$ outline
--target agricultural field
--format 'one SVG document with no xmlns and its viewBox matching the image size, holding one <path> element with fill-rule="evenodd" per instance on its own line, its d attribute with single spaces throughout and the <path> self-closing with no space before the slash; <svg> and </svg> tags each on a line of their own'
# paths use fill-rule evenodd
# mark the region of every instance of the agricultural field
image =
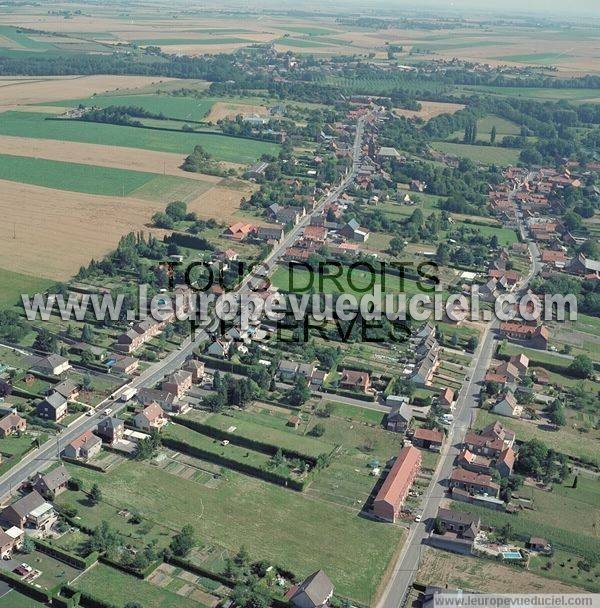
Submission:
<svg viewBox="0 0 600 608">
<path fill-rule="evenodd" d="M 291 569 L 300 576 L 305 576 L 319 568 L 331 572 L 340 593 L 365 602 L 374 591 L 402 535 L 399 528 L 378 525 L 329 503 L 230 471 L 216 487 L 209 488 L 203 483 L 187 481 L 146 463 L 126 461 L 105 475 L 77 467 L 75 474 L 89 486 L 98 482 L 104 498 L 99 507 L 137 509 L 143 517 L 155 522 L 165 521 L 176 530 L 191 522 L 201 542 L 217 543 L 234 552 L 244 543 L 253 559 L 266 559 Z M 72 492 L 60 496 L 60 504 L 70 503 Z M 235 503 L 235 509 L 222 508 Z M 79 508 L 83 520 L 88 516 Z"/>
<path fill-rule="evenodd" d="M 2 286 L 0 293 L 0 309 L 8 308 L 21 301 L 21 294 L 25 293 L 29 294 L 42 292 L 54 283 L 53 281 L 39 277 L 22 274 L 10 271 L 0 267 L 0 282 Z M 11 262 L 7 259 L 7 265 L 13 266 Z"/>
<path fill-rule="evenodd" d="M 416 118 L 421 119 L 427 122 L 430 119 L 443 114 L 452 114 L 465 107 L 463 104 L 443 102 L 419 101 L 422 107 L 421 110 L 409 110 L 398 108 L 394 108 L 394 114 L 408 118 Z"/>
<path fill-rule="evenodd" d="M 256 161 L 263 153 L 275 153 L 280 147 L 276 144 L 254 140 L 243 140 L 243 146 L 240 139 L 215 133 L 191 133 L 124 126 L 61 119 L 45 120 L 53 116 L 39 113 L 19 112 L 5 112 L 0 123 L 0 134 L 41 139 L 51 139 L 143 149 L 174 153 L 189 154 L 196 145 L 202 145 L 207 152 L 219 160 L 237 163 L 250 163 Z"/>
<path fill-rule="evenodd" d="M 486 146 L 445 142 L 435 142 L 431 145 L 438 151 L 458 157 L 462 157 L 467 158 L 477 163 L 491 165 L 495 164 L 501 166 L 516 165 L 518 161 L 520 151 L 518 149 L 495 147 L 497 146 Z"/>
</svg>

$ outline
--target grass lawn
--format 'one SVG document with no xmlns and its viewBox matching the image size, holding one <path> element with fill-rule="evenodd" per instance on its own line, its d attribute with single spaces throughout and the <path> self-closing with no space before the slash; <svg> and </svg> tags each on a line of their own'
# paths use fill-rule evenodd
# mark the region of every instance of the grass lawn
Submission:
<svg viewBox="0 0 600 608">
<path fill-rule="evenodd" d="M 67 583 L 71 581 L 81 573 L 81 571 L 68 565 L 65 563 L 38 551 L 34 551 L 33 553 L 19 556 L 25 562 L 34 568 L 41 571 L 42 575 L 35 580 L 35 584 L 47 589 L 51 589 L 57 585 Z"/>
<path fill-rule="evenodd" d="M 97 564 L 77 580 L 73 586 L 78 590 L 89 593 L 110 603 L 120 606 L 134 599 L 146 608 L 180 608 L 184 606 L 191 608 L 203 606 L 190 598 L 183 598 L 175 593 L 129 575 L 104 564 Z"/>
<path fill-rule="evenodd" d="M 495 125 L 497 134 L 496 144 L 502 141 L 504 135 L 520 135 L 520 127 L 516 123 L 495 115 L 489 115 L 482 118 L 477 121 L 477 133 L 478 139 L 489 141 L 492 129 Z M 455 131 L 450 135 L 448 139 L 453 139 L 457 137 L 462 138 L 464 131 Z"/>
<path fill-rule="evenodd" d="M 226 432 L 229 427 L 235 426 L 236 430 L 231 434 L 253 440 L 260 441 L 286 449 L 293 450 L 309 456 L 317 457 L 322 454 L 328 454 L 334 449 L 334 445 L 315 438 L 303 436 L 297 431 L 290 430 L 290 432 L 283 430 L 265 428 L 263 426 L 234 413 L 233 416 L 218 414 L 209 417 L 204 423 Z"/>
<path fill-rule="evenodd" d="M 475 162 L 490 165 L 494 164 L 502 166 L 515 165 L 518 161 L 520 150 L 517 149 L 465 144 L 461 144 L 446 142 L 433 142 L 432 147 L 444 153 L 450 154 L 454 156 L 468 158 Z"/>
<path fill-rule="evenodd" d="M 279 145 L 271 143 L 225 136 L 218 134 L 175 132 L 155 130 L 124 126 L 76 121 L 46 120 L 52 116 L 40 113 L 14 112 L 5 112 L 0 127 L 0 133 L 6 135 L 50 139 L 137 148 L 178 153 L 190 153 L 196 145 L 201 145 L 218 160 L 241 163 L 252 163 L 265 153 L 277 155 Z"/>
<path fill-rule="evenodd" d="M 3 438 L 0 439 L 0 452 L 2 455 L 2 462 L 0 465 L 0 474 L 3 474 L 20 461 L 22 457 L 30 448 L 33 440 L 32 436 L 26 433 L 18 437 L 14 435 Z"/>
<path fill-rule="evenodd" d="M 30 294 L 41 293 L 56 282 L 48 279 L 29 276 L 7 270 L 0 267 L 0 284 L 2 287 L 0 290 L 0 309 L 10 308 L 17 304 L 21 304 L 21 294 Z"/>
<path fill-rule="evenodd" d="M 549 557 L 540 555 L 532 556 L 529 562 L 529 570 L 546 577 L 560 580 L 567 583 L 583 587 L 596 592 L 600 591 L 600 565 L 597 565 L 588 572 L 579 568 L 580 557 L 575 554 L 556 549 L 553 556 Z"/>
<path fill-rule="evenodd" d="M 47 605 L 37 601 L 13 589 L 1 597 L 0 598 L 0 608 L 41 608 Z"/>
<path fill-rule="evenodd" d="M 99 483 L 105 501 L 115 505 L 137 510 L 145 517 L 180 528 L 187 523 L 193 525 L 202 543 L 215 543 L 235 552 L 244 543 L 253 559 L 265 559 L 289 568 L 301 578 L 320 568 L 330 573 L 339 593 L 366 603 L 376 588 L 401 537 L 401 531 L 393 526 L 381 525 L 360 517 L 335 505 L 252 478 L 228 471 L 224 480 L 216 487 L 210 488 L 200 483 L 187 481 L 143 462 L 125 461 L 106 475 L 78 467 L 71 473 L 83 479 L 88 488 L 93 483 Z M 63 503 L 71 492 L 61 495 L 59 502 Z"/>
<path fill-rule="evenodd" d="M 581 458 L 600 465 L 600 456 L 594 434 L 583 433 L 567 425 L 561 427 L 556 431 L 546 430 L 542 422 L 511 419 L 493 414 L 484 410 L 477 410 L 476 428 L 482 428 L 498 419 L 503 425 L 516 433 L 518 440 L 525 441 L 532 439 L 537 439 L 556 450 L 572 457 Z"/>
<path fill-rule="evenodd" d="M 477 231 L 482 235 L 486 237 L 496 236 L 500 245 L 505 246 L 511 245 L 519 240 L 514 229 L 497 226 L 487 226 L 460 221 L 456 221 L 454 226 L 462 225 Z"/>
</svg>

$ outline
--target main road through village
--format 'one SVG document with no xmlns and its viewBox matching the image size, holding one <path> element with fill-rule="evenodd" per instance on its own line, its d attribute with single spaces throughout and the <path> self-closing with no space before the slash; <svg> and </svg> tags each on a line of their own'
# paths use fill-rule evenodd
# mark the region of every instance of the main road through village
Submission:
<svg viewBox="0 0 600 608">
<path fill-rule="evenodd" d="M 0 478 L 0 499 L 5 500 L 24 481 L 37 472 L 45 469 L 58 459 L 61 451 L 69 443 L 84 432 L 95 428 L 107 407 L 112 410 L 111 415 L 117 414 L 126 404 L 113 398 L 108 398 L 98 405 L 93 415 L 83 417 L 38 448 L 32 451 Z M 339 197 L 355 180 L 361 161 L 365 122 L 365 118 L 358 118 L 352 156 L 352 166 L 339 185 L 320 199 L 315 207 L 291 230 L 286 234 L 281 244 L 275 247 L 260 266 L 260 276 L 265 276 L 272 272 L 285 252 L 298 238 L 313 216 L 322 211 L 325 206 Z M 149 368 L 127 385 L 133 388 L 152 387 L 165 376 L 179 369 L 198 346 L 210 338 L 205 331 L 199 330 L 193 338 L 189 337 L 184 341 L 180 348 Z M 251 271 L 239 284 L 236 291 L 242 296 L 251 294 L 252 289 L 252 280 L 257 278 Z"/>
</svg>

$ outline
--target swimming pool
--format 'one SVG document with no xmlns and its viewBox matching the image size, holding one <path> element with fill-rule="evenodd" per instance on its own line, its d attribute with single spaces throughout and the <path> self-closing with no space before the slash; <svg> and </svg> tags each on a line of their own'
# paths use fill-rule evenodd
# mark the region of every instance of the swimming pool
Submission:
<svg viewBox="0 0 600 608">
<path fill-rule="evenodd" d="M 518 560 L 523 559 L 523 558 L 522 554 L 518 551 L 503 551 L 502 554 L 503 558 L 509 560 Z"/>
</svg>

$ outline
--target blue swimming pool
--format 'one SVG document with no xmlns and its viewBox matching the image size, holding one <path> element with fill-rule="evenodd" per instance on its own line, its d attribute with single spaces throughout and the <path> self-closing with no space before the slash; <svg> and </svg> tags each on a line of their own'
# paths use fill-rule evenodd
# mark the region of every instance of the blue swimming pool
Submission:
<svg viewBox="0 0 600 608">
<path fill-rule="evenodd" d="M 522 554 L 518 551 L 506 551 L 501 553 L 504 559 L 511 560 L 518 560 L 523 559 L 523 558 Z"/>
</svg>

